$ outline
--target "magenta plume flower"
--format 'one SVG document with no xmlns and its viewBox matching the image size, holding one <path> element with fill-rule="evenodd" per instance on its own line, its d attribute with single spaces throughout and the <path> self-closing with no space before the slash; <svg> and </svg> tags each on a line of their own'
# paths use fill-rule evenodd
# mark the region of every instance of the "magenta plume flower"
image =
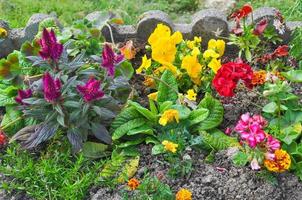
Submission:
<svg viewBox="0 0 302 200">
<path fill-rule="evenodd" d="M 40 47 L 41 45 L 41 50 L 39 51 L 39 55 L 45 60 L 50 59 L 56 62 L 57 62 L 61 55 L 63 50 L 63 45 L 57 42 L 57 38 L 56 38 L 54 30 L 52 28 L 49 32 L 45 27 L 43 30 L 42 37 L 39 41 Z"/>
<path fill-rule="evenodd" d="M 20 104 L 23 105 L 27 105 L 27 104 L 23 102 L 23 100 L 31 97 L 32 95 L 32 90 L 30 89 L 26 89 L 28 90 L 18 90 L 18 94 L 15 98 L 15 101 Z"/>
<path fill-rule="evenodd" d="M 97 80 L 93 79 L 95 78 L 90 78 L 86 83 L 84 86 L 78 85 L 77 84 L 77 89 L 80 94 L 82 95 L 85 101 L 86 102 L 90 102 L 96 100 L 98 100 L 104 96 L 104 92 L 100 89 L 101 81 Z"/>
<path fill-rule="evenodd" d="M 102 64 L 101 64 L 105 69 L 106 67 L 109 76 L 113 77 L 115 72 L 115 66 L 121 62 L 124 58 L 124 56 L 123 55 L 115 54 L 115 53 L 112 48 L 111 48 L 109 44 L 105 44 L 102 54 Z"/>
<path fill-rule="evenodd" d="M 52 76 L 47 72 L 46 72 L 43 77 L 43 87 L 44 97 L 46 101 L 51 102 L 56 102 L 61 96 L 61 83 L 59 79 L 58 78 L 54 80 Z"/>
</svg>

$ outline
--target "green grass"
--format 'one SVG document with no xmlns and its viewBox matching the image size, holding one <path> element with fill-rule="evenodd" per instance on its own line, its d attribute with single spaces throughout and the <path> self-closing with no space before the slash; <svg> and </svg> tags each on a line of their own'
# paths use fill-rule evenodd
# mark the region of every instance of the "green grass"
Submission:
<svg viewBox="0 0 302 200">
<path fill-rule="evenodd" d="M 42 151 L 40 156 L 34 155 L 19 148 L 19 145 L 13 144 L 9 146 L 6 152 L 0 153 L 0 157 L 1 163 L 0 168 L 0 172 L 10 178 L 8 182 L 0 182 L 0 188 L 14 192 L 26 192 L 28 196 L 38 199 L 70 199 L 74 200 L 81 199 L 88 195 L 89 188 L 97 181 L 98 173 L 104 162 L 103 160 L 97 161 L 93 161 L 86 159 L 80 154 L 74 157 L 70 153 L 70 148 L 67 141 L 60 142 L 59 139 L 51 143 L 44 151 Z"/>
<path fill-rule="evenodd" d="M 185 19 L 190 17 L 193 12 L 203 8 L 203 0 L 122 0 L 112 0 L 108 1 L 104 0 L 0 0 L 0 18 L 10 22 L 11 27 L 23 27 L 26 23 L 31 15 L 35 13 L 48 13 L 55 12 L 63 24 L 70 24 L 75 20 L 83 17 L 89 13 L 98 10 L 109 10 L 120 14 L 127 24 L 131 24 L 138 20 L 140 15 L 144 12 L 149 10 L 156 9 L 162 10 L 170 14 L 173 20 L 183 15 Z M 249 1 L 245 0 L 239 0 L 237 6 L 240 6 L 247 2 L 251 2 L 254 8 L 257 8 L 263 6 L 271 6 L 277 8 L 284 13 L 288 20 L 302 20 L 302 0 L 255 0 Z"/>
</svg>

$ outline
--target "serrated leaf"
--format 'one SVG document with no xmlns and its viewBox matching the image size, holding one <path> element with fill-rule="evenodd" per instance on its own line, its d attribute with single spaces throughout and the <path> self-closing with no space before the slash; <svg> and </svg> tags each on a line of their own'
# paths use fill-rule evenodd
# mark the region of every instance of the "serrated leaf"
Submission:
<svg viewBox="0 0 302 200">
<path fill-rule="evenodd" d="M 238 152 L 237 154 L 233 156 L 232 160 L 235 165 L 240 166 L 244 166 L 248 163 L 249 159 L 248 161 L 248 155 L 242 152 Z"/>
<path fill-rule="evenodd" d="M 181 105 L 173 105 L 172 104 L 171 109 L 174 109 L 178 111 L 179 113 L 179 119 L 184 120 L 182 119 L 187 119 L 189 116 L 191 112 L 191 110 L 185 106 Z"/>
<path fill-rule="evenodd" d="M 85 142 L 83 146 L 82 152 L 85 157 L 94 158 L 94 159 L 99 158 L 106 156 L 108 155 L 105 153 L 108 148 L 108 145 L 100 144 L 102 143 L 89 142 Z"/>
<path fill-rule="evenodd" d="M 158 94 L 157 101 L 160 103 L 164 103 L 162 102 L 169 101 L 176 102 L 178 98 L 178 86 L 177 81 L 175 77 L 171 71 L 167 70 L 163 73 L 163 74 L 161 78 L 162 81 L 159 83 L 158 90 Z"/>
<path fill-rule="evenodd" d="M 145 134 L 152 135 L 153 133 L 153 129 L 147 124 L 143 124 L 142 126 L 138 127 L 127 132 L 127 135 L 132 135 L 141 134 Z"/>
<path fill-rule="evenodd" d="M 149 110 L 140 105 L 139 103 L 135 102 L 129 100 L 128 103 L 128 104 L 132 106 L 141 114 L 149 120 L 152 121 L 157 121 L 157 115 L 153 113 Z"/>
<path fill-rule="evenodd" d="M 131 130 L 141 126 L 146 123 L 146 122 L 145 118 L 136 118 L 138 119 L 134 119 L 127 122 L 119 127 L 113 132 L 112 139 L 115 140 L 116 140 L 120 138 L 126 134 Z"/>
<path fill-rule="evenodd" d="M 208 93 L 207 92 L 204 98 L 200 103 L 198 106 L 198 108 L 202 108 L 207 109 L 209 110 L 209 114 L 207 118 L 201 122 L 195 125 L 197 126 L 196 129 L 199 130 L 208 130 L 216 127 L 221 123 L 223 119 L 223 115 L 224 111 L 223 107 L 220 101 L 214 98 Z"/>
<path fill-rule="evenodd" d="M 204 108 L 200 108 L 196 110 L 194 110 L 192 111 L 189 116 L 190 124 L 191 125 L 193 125 L 201 122 L 207 118 L 209 114 L 209 110 Z"/>
<path fill-rule="evenodd" d="M 129 160 L 123 169 L 123 170 L 118 178 L 117 177 L 117 182 L 119 183 L 123 183 L 125 182 L 134 176 L 137 171 L 139 163 L 140 158 L 141 157 L 137 156 L 134 158 Z"/>
<path fill-rule="evenodd" d="M 143 116 L 133 107 L 128 107 L 124 109 L 117 115 L 117 116 L 113 122 L 112 121 L 111 127 L 113 130 L 116 129 L 122 125 L 126 123 L 130 120 L 136 119 L 138 118 L 142 118 Z"/>
<path fill-rule="evenodd" d="M 161 144 L 157 144 L 153 146 L 152 151 L 152 155 L 156 155 L 161 154 L 165 152 L 164 146 Z"/>
</svg>

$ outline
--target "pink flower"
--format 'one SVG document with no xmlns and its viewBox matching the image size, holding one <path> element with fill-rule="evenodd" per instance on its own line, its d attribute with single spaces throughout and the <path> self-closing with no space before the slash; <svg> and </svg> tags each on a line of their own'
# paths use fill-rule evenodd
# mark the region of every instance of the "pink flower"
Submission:
<svg viewBox="0 0 302 200">
<path fill-rule="evenodd" d="M 84 86 L 78 85 L 77 84 L 77 88 L 78 92 L 82 94 L 85 101 L 86 102 L 90 102 L 96 100 L 98 100 L 104 96 L 104 93 L 100 88 L 101 81 L 95 80 L 94 78 L 90 78 L 86 83 Z"/>
<path fill-rule="evenodd" d="M 108 75 L 112 77 L 114 76 L 115 70 L 115 66 L 121 62 L 124 58 L 124 56 L 122 55 L 115 54 L 115 53 L 111 47 L 110 48 L 109 44 L 105 44 L 102 54 L 102 66 L 107 69 Z"/>
<path fill-rule="evenodd" d="M 26 103 L 23 103 L 23 100 L 31 97 L 32 95 L 32 90 L 30 89 L 26 89 L 28 90 L 18 90 L 18 94 L 15 98 L 15 101 L 20 104 L 22 105 L 26 105 Z"/>
<path fill-rule="evenodd" d="M 252 119 L 254 123 L 255 122 L 258 123 L 262 128 L 266 127 L 268 123 L 265 118 L 264 118 L 260 115 L 253 115 Z"/>
<path fill-rule="evenodd" d="M 39 55 L 45 60 L 50 59 L 56 62 L 57 62 L 61 55 L 63 50 L 63 45 L 57 42 L 57 40 L 53 29 L 52 28 L 50 32 L 45 28 L 43 30 L 42 37 L 39 41 L 40 47 L 41 45 L 41 50 L 39 51 Z"/>
<path fill-rule="evenodd" d="M 54 80 L 51 75 L 47 72 L 46 72 L 43 77 L 42 79 L 43 83 L 43 87 L 44 97 L 46 101 L 50 102 L 54 102 L 58 100 L 61 96 L 61 83 L 59 79 L 56 79 Z"/>
<path fill-rule="evenodd" d="M 271 136 L 272 135 L 267 135 L 267 139 L 266 146 L 268 150 L 268 151 L 273 152 L 277 150 L 278 148 L 279 150 L 281 146 L 280 141 Z"/>
<path fill-rule="evenodd" d="M 276 159 L 275 158 L 275 154 L 274 153 L 266 152 L 265 155 L 265 159 L 272 160 Z"/>
<path fill-rule="evenodd" d="M 261 168 L 257 160 L 257 159 L 254 158 L 251 162 L 251 165 L 250 163 L 252 170 L 257 170 L 261 169 Z"/>
<path fill-rule="evenodd" d="M 229 136 L 231 135 L 232 131 L 232 129 L 228 127 L 227 127 L 225 131 L 225 134 Z"/>
<path fill-rule="evenodd" d="M 256 27 L 253 32 L 253 34 L 258 36 L 262 35 L 268 24 L 268 20 L 266 19 L 262 19 L 256 26 Z"/>
<path fill-rule="evenodd" d="M 255 148 L 256 147 L 258 143 L 260 143 L 265 140 L 265 133 L 258 124 L 251 124 L 250 126 L 249 124 L 249 129 L 240 133 L 241 139 L 247 142 L 248 144 L 251 148 Z"/>
</svg>

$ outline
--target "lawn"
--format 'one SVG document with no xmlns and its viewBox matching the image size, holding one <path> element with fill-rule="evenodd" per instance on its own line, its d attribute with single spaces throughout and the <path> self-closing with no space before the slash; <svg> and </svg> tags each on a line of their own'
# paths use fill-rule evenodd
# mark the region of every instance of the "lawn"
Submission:
<svg viewBox="0 0 302 200">
<path fill-rule="evenodd" d="M 31 15 L 35 13 L 50 13 L 55 12 L 63 24 L 71 24 L 76 19 L 81 18 L 87 14 L 96 10 L 110 10 L 119 13 L 128 25 L 138 20 L 139 15 L 146 11 L 154 9 L 162 10 L 169 13 L 173 19 L 179 18 L 179 16 L 183 16 L 188 17 L 192 13 L 204 7 L 204 0 L 127 0 L 123 1 L 117 0 L 106 1 L 102 0 L 0 0 L 0 18 L 10 22 L 11 27 L 23 27 Z M 280 0 L 276 1 L 272 0 L 252 0 L 254 1 L 238 0 L 238 6 L 240 6 L 247 2 L 252 3 L 255 8 L 263 6 L 270 6 L 278 8 L 283 13 L 287 16 L 289 20 L 298 20 L 302 18 L 302 0 Z M 296 10 L 301 12 L 292 12 L 296 7 Z"/>
</svg>

